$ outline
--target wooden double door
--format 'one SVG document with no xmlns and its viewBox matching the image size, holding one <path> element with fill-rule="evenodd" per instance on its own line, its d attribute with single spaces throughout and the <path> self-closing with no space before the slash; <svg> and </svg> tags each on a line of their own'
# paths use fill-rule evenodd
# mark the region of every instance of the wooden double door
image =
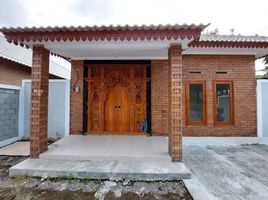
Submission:
<svg viewBox="0 0 268 200">
<path fill-rule="evenodd" d="M 127 92 L 127 88 L 123 87 L 119 85 L 116 85 L 109 88 L 107 99 L 105 102 L 105 131 L 116 132 L 130 132 L 130 102 L 129 96 Z"/>
<path fill-rule="evenodd" d="M 89 70 L 88 85 L 88 132 L 111 133 L 138 133 L 142 131 L 141 128 L 142 124 L 146 117 L 146 84 L 148 79 L 146 77 L 146 69 L 147 65 L 121 64 L 92 64 L 88 66 Z"/>
</svg>

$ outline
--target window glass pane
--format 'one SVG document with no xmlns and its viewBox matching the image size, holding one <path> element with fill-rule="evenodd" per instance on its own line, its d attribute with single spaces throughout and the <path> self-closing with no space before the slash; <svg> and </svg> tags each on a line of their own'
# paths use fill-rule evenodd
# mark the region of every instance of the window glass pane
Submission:
<svg viewBox="0 0 268 200">
<path fill-rule="evenodd" d="M 194 121 L 198 122 L 203 121 L 203 85 L 201 84 L 190 84 L 190 121 Z"/>
<path fill-rule="evenodd" d="M 217 121 L 223 122 L 226 121 L 230 121 L 230 84 L 216 84 L 216 94 L 217 112 Z"/>
</svg>

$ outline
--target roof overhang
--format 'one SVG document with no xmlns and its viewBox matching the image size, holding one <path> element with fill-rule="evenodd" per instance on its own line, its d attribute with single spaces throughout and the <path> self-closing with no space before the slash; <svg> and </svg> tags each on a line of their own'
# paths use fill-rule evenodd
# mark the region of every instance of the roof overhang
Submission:
<svg viewBox="0 0 268 200">
<path fill-rule="evenodd" d="M 256 58 L 260 58 L 268 55 L 268 37 L 255 35 L 255 36 L 232 35 L 201 35 L 200 39 L 194 41 L 190 43 L 189 48 L 185 52 L 185 54 L 209 54 L 214 55 L 218 54 L 229 55 L 252 55 Z"/>
<path fill-rule="evenodd" d="M 133 26 L 121 26 L 65 27 L 53 27 L 13 28 L 4 28 L 0 29 L 4 34 L 8 41 L 12 43 L 23 45 L 30 47 L 34 45 L 42 45 L 49 50 L 53 54 L 59 55 L 63 57 L 74 59 L 103 60 L 130 59 L 167 59 L 168 55 L 168 49 L 171 44 L 177 43 L 182 44 L 183 54 L 197 54 L 242 55 L 253 55 L 257 58 L 268 55 L 268 37 L 231 35 L 224 36 L 214 35 L 201 35 L 201 31 L 209 25 L 183 25 Z"/>
<path fill-rule="evenodd" d="M 103 40 L 113 41 L 122 40 L 120 41 L 129 40 L 127 41 L 134 40 L 134 41 L 141 40 L 157 40 L 186 39 L 198 39 L 200 36 L 202 30 L 210 24 L 206 25 L 201 24 L 197 25 L 193 24 L 189 25 L 184 24 L 182 25 L 160 25 L 156 26 L 154 25 L 148 26 L 144 25 L 140 26 L 97 26 L 89 27 L 91 26 L 79 27 L 45 27 L 47 28 L 42 27 L 36 28 L 37 27 L 27 28 L 1 28 L 0 31 L 4 33 L 6 37 L 9 42 L 26 44 L 29 43 L 53 41 L 81 41 L 105 41 Z"/>
<path fill-rule="evenodd" d="M 183 49 L 188 47 L 189 43 L 200 38 L 201 32 L 207 25 L 188 25 L 184 24 L 182 25 L 135 26 L 103 26 L 99 27 L 95 26 L 91 27 L 69 27 L 25 28 L 4 28 L 0 29 L 4 34 L 8 41 L 17 44 L 24 45 L 31 47 L 34 45 L 42 45 L 54 54 L 73 59 L 93 59 L 91 60 L 106 59 L 167 59 L 167 50 L 170 45 L 174 43 L 178 43 L 181 44 Z"/>
</svg>

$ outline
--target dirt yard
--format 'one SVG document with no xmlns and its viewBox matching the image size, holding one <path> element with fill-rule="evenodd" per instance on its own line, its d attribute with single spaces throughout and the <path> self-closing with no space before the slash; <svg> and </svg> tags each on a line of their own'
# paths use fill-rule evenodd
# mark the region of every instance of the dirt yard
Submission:
<svg viewBox="0 0 268 200">
<path fill-rule="evenodd" d="M 57 179 L 52 179 L 48 177 L 42 178 L 19 177 L 11 178 L 8 177 L 8 169 L 12 166 L 27 158 L 26 157 L 22 157 L 0 156 L 0 200 L 10 200 L 35 199 L 42 200 L 48 199 L 52 200 L 54 199 L 58 200 L 73 199 L 93 199 L 106 200 L 121 199 L 128 200 L 143 199 L 154 200 L 152 199 L 187 200 L 192 200 L 191 196 L 181 181 L 169 182 L 131 182 L 127 180 L 108 180 L 104 181 L 92 180 L 77 180 L 70 176 Z"/>
</svg>

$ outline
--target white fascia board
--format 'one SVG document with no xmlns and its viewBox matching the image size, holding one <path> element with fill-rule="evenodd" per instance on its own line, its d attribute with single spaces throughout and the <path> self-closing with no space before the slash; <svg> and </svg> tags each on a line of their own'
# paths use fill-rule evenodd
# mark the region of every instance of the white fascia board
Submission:
<svg viewBox="0 0 268 200">
<path fill-rule="evenodd" d="M 114 57 L 110 56 L 112 57 L 76 57 L 71 60 L 167 60 L 168 58 L 168 56 L 151 57 L 150 56 L 146 57 L 147 56 L 141 57 Z"/>
<path fill-rule="evenodd" d="M 168 39 L 160 40 L 162 39 L 154 40 L 155 39 L 149 40 L 122 40 L 124 41 L 118 40 L 111 40 L 109 41 L 105 39 L 106 40 L 101 40 L 95 41 L 97 40 L 88 41 L 90 40 L 82 41 L 84 40 L 74 41 L 68 41 L 70 40 L 64 41 L 46 41 L 48 42 L 43 41 L 34 43 L 29 41 L 28 45 L 32 46 L 34 44 L 40 44 L 44 45 L 45 48 L 50 49 L 56 48 L 67 49 L 74 47 L 75 48 L 79 47 L 80 48 L 94 48 L 105 47 L 105 48 L 109 47 L 111 48 L 115 46 L 127 47 L 131 46 L 132 47 L 153 47 L 153 48 L 161 46 L 161 47 L 165 46 L 169 48 L 170 44 L 182 44 L 183 48 L 187 48 L 188 44 L 194 40 L 193 38 L 189 39 L 185 38 L 187 39 L 176 39 L 178 40 L 173 39 L 169 40 Z"/>
</svg>

